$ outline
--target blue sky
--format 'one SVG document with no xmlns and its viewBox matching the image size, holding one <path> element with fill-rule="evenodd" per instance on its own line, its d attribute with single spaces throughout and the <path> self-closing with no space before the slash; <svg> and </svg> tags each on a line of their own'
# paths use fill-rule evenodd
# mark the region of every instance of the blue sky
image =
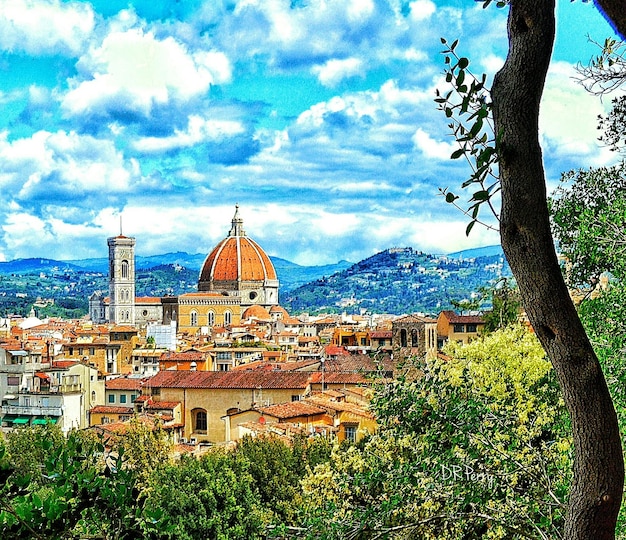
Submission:
<svg viewBox="0 0 626 540">
<path fill-rule="evenodd" d="M 459 52 L 470 57 L 475 72 L 495 73 L 506 55 L 506 9 L 483 8 L 471 0 L 151 0 L 0 0 L 0 260 L 30 257 L 69 259 L 106 256 L 106 238 L 119 233 L 121 214 L 124 234 L 137 238 L 137 254 L 148 255 L 171 251 L 208 252 L 227 232 L 237 203 L 247 232 L 271 254 L 302 264 L 328 264 L 342 259 L 357 261 L 389 247 L 410 246 L 433 254 L 498 243 L 497 233 L 477 227 L 465 237 L 466 219 L 442 200 L 437 188 L 457 189 L 469 173 L 460 162 L 447 159 L 456 147 L 434 102 L 435 88 L 445 89 L 440 38 L 460 39 Z M 572 79 L 576 62 L 586 62 L 599 51 L 588 40 L 588 36 L 601 43 L 612 31 L 591 3 L 558 0 L 557 43 L 542 105 L 541 134 L 549 183 L 553 188 L 563 170 L 611 163 L 616 157 L 597 144 L 596 118 L 611 102 L 589 95 Z"/>
</svg>

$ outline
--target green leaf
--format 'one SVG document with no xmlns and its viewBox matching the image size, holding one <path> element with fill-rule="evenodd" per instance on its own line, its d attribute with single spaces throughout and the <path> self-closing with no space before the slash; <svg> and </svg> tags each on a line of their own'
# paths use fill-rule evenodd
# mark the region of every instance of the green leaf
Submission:
<svg viewBox="0 0 626 540">
<path fill-rule="evenodd" d="M 457 198 L 458 200 L 458 196 L 455 196 L 453 193 L 449 192 L 445 194 L 447 195 L 446 196 L 445 199 L 447 203 L 453 203 Z"/>
<path fill-rule="evenodd" d="M 458 63 L 458 67 L 463 70 L 463 69 L 467 68 L 469 64 L 469 60 L 467 58 L 463 57 L 461 58 L 460 58 Z"/>
<path fill-rule="evenodd" d="M 464 155 L 466 151 L 465 148 L 461 148 L 456 150 L 451 154 L 451 159 L 457 159 Z"/>
<path fill-rule="evenodd" d="M 481 190 L 474 193 L 472 197 L 472 200 L 479 201 L 483 201 L 481 202 L 487 201 L 490 197 L 490 196 L 489 192 L 485 190 Z"/>
<path fill-rule="evenodd" d="M 466 236 L 470 236 L 469 235 L 474 226 L 476 222 L 477 221 L 473 220 L 468 225 L 466 229 Z"/>
<path fill-rule="evenodd" d="M 465 79 L 465 72 L 464 70 L 460 70 L 457 76 L 456 81 L 457 87 L 461 85 Z"/>
</svg>

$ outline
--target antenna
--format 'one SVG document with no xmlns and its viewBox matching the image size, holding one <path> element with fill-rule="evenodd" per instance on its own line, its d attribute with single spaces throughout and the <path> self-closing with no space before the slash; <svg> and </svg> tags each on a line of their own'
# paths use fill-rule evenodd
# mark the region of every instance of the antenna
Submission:
<svg viewBox="0 0 626 540">
<path fill-rule="evenodd" d="M 122 229 L 122 215 L 121 213 L 119 217 L 120 223 L 120 236 L 123 236 Z"/>
</svg>

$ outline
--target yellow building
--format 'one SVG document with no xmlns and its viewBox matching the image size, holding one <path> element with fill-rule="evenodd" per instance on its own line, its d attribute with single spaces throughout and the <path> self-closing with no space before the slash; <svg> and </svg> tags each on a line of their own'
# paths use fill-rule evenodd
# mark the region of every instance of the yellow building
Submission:
<svg viewBox="0 0 626 540">
<path fill-rule="evenodd" d="M 310 394 L 309 373 L 304 372 L 266 371 L 215 371 L 211 372 L 175 371 L 160 371 L 146 383 L 143 392 L 156 404 L 162 401 L 169 402 L 180 402 L 182 406 L 182 422 L 184 426 L 183 436 L 189 441 L 218 443 L 227 441 L 227 433 L 225 419 L 229 413 L 239 410 L 251 409 L 256 407 L 299 400 Z"/>
</svg>

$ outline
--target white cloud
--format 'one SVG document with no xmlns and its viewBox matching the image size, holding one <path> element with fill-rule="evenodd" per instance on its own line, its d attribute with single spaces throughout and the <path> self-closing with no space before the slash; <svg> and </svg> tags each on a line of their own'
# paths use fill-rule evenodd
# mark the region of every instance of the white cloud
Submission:
<svg viewBox="0 0 626 540">
<path fill-rule="evenodd" d="M 52 203 L 55 195 L 64 194 L 70 205 L 72 198 L 86 192 L 100 194 L 104 191 L 126 191 L 131 176 L 125 166 L 122 154 L 115 147 L 112 141 L 99 140 L 89 136 L 81 136 L 73 132 L 68 133 L 61 131 L 54 133 L 39 131 L 31 137 L 9 141 L 6 132 L 0 139 L 0 183 L 6 191 L 7 199 L 17 198 L 24 200 L 48 197 Z"/>
<path fill-rule="evenodd" d="M 192 53 L 172 37 L 157 39 L 152 32 L 145 33 L 139 29 L 132 29 L 127 31 L 110 33 L 99 47 L 93 49 L 79 61 L 81 76 L 73 81 L 72 87 L 63 100 L 64 109 L 74 115 L 91 112 L 112 103 L 115 108 L 138 111 L 147 116 L 154 103 L 164 104 L 172 100 L 185 101 L 206 92 L 211 84 L 229 82 L 231 75 L 230 65 L 224 54 L 216 52 L 206 52 Z"/>
<path fill-rule="evenodd" d="M 425 20 L 429 18 L 434 14 L 437 9 L 435 3 L 430 0 L 416 0 L 410 3 L 410 17 L 415 21 L 421 21 Z"/>
<path fill-rule="evenodd" d="M 358 75 L 364 75 L 363 62 L 357 58 L 349 58 L 345 59 L 336 59 L 328 60 L 323 66 L 314 66 L 311 72 L 317 76 L 321 84 L 327 87 L 334 87 L 344 79 Z"/>
<path fill-rule="evenodd" d="M 176 130 L 174 135 L 166 137 L 146 137 L 137 139 L 132 145 L 136 150 L 143 152 L 161 152 L 179 148 L 189 147 L 207 141 L 217 141 L 246 132 L 241 122 L 206 119 L 196 115 L 192 115 L 189 119 L 186 131 Z"/>
<path fill-rule="evenodd" d="M 576 73 L 573 66 L 559 61 L 551 66 L 546 83 L 540 110 L 540 130 L 543 146 L 549 150 L 552 159 L 558 160 L 567 156 L 575 159 L 583 166 L 602 165 L 615 160 L 615 155 L 598 145 L 598 115 L 605 113 L 608 103 L 603 103 L 599 97 L 591 95 L 573 79 Z"/>
<path fill-rule="evenodd" d="M 77 55 L 83 48 L 86 41 L 94 29 L 94 14 L 91 4 L 80 2 L 62 2 L 58 0 L 49 0 L 45 2 L 34 0 L 0 0 L 0 49 L 11 52 L 23 52 L 37 56 L 50 56 L 58 54 Z"/>
<path fill-rule="evenodd" d="M 434 158 L 444 160 L 449 160 L 452 153 L 456 148 L 455 144 L 435 140 L 426 132 L 422 128 L 418 128 L 413 136 L 413 140 L 415 147 L 419 150 L 428 158 Z"/>
</svg>

